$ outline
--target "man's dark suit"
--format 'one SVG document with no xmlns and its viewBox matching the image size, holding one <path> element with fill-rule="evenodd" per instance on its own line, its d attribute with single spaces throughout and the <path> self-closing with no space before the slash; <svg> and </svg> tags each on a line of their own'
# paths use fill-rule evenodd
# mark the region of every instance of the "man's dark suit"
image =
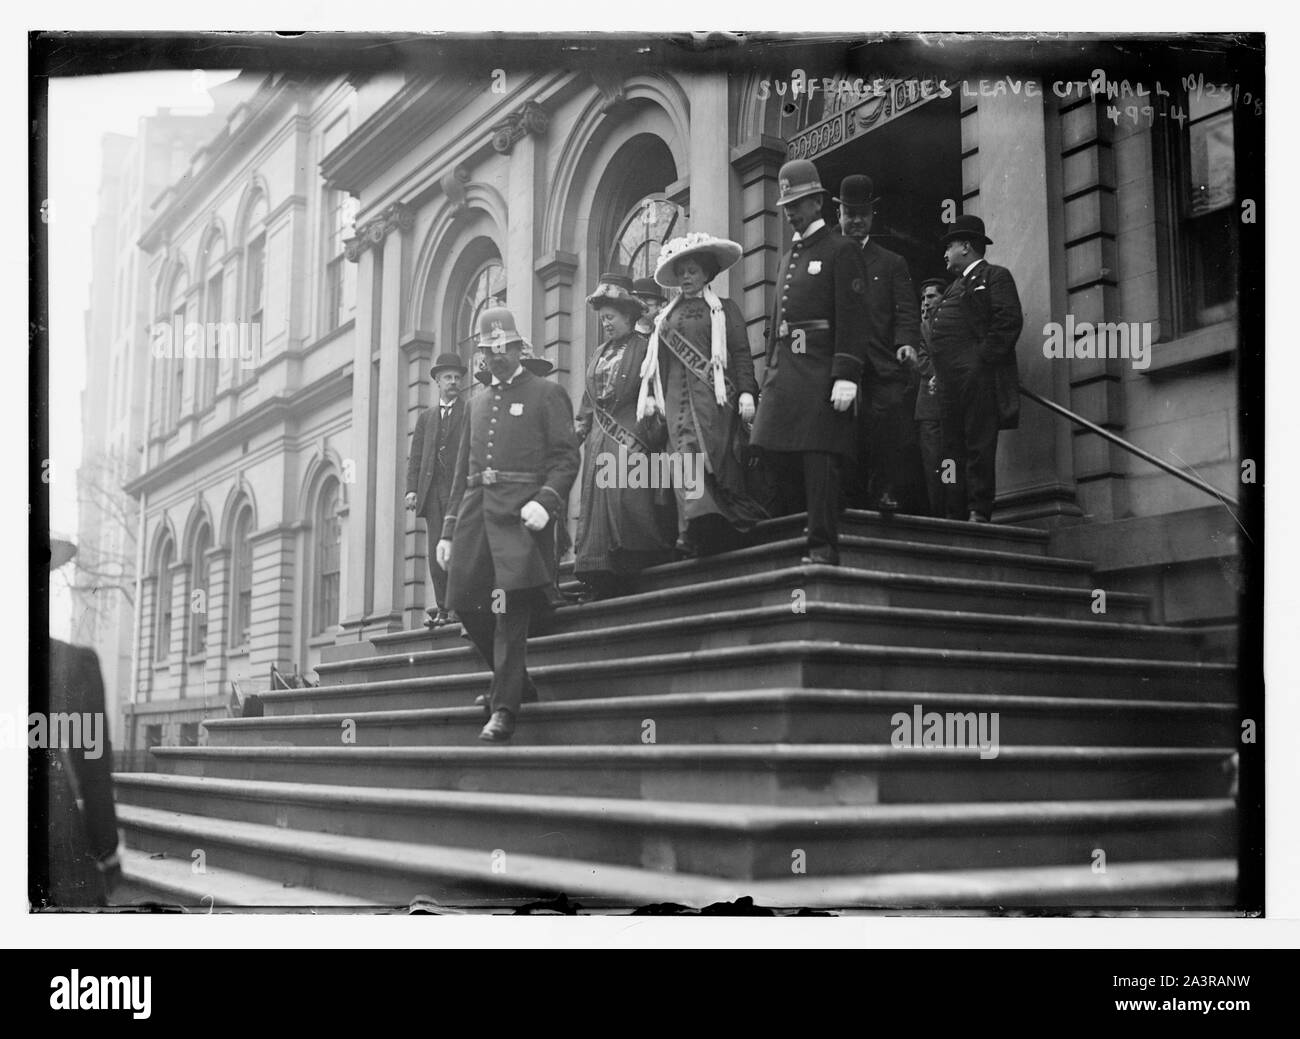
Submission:
<svg viewBox="0 0 1300 1039">
<path fill-rule="evenodd" d="M 865 270 L 857 243 L 824 225 L 794 242 L 782 265 L 784 277 L 773 309 L 765 375 L 750 444 L 763 450 L 776 481 L 782 512 L 799 511 L 802 505 L 808 512 L 807 546 L 813 557 L 837 561 L 837 529 L 843 462 L 853 458 L 858 448 L 854 410 L 836 411 L 829 400 L 835 381 L 861 382 L 868 345 L 879 335 L 866 303 Z"/>
<path fill-rule="evenodd" d="M 944 456 L 956 460 L 956 482 L 948 486 L 946 511 L 949 518 L 966 519 L 970 511 L 990 519 L 995 498 L 996 452 L 998 430 L 1015 425 L 1011 414 L 1017 401 L 1016 342 L 1023 326 L 1023 313 L 1011 271 L 981 259 L 963 276 L 955 279 L 937 306 L 930 328 L 930 355 L 938 375 Z"/>
<path fill-rule="evenodd" d="M 419 414 L 411 441 L 406 480 L 406 493 L 417 495 L 416 512 L 426 521 L 428 565 L 438 608 L 447 609 L 447 574 L 435 561 L 434 548 L 442 529 L 455 475 L 455 466 L 467 407 L 462 396 L 458 397 L 447 412 L 447 419 L 443 421 L 441 403 L 436 403 Z"/>
<path fill-rule="evenodd" d="M 526 641 L 533 610 L 542 605 L 555 579 L 557 563 L 555 543 L 557 525 L 565 522 L 568 496 L 580 465 L 571 401 L 561 386 L 522 367 L 505 387 L 494 383 L 486 370 L 475 376 L 490 389 L 471 401 L 467 428 L 460 439 L 459 456 L 441 537 L 452 541 L 447 605 L 458 613 L 466 632 L 494 674 L 490 699 L 491 712 L 504 709 L 517 714 L 528 680 L 525 657 Z M 544 529 L 533 533 L 524 526 L 519 512 L 528 501 L 537 501 L 552 518 Z"/>
<path fill-rule="evenodd" d="M 867 351 L 868 370 L 862 379 L 863 405 L 860 426 L 862 461 L 858 466 L 859 478 L 851 483 L 853 496 L 868 508 L 883 494 L 896 492 L 902 485 L 901 455 L 910 419 L 902 405 L 909 387 L 908 370 L 896 359 L 899 346 L 919 347 L 919 307 L 905 259 L 868 238 L 861 251 L 866 270 L 867 302 L 877 334 L 869 340 Z"/>
<path fill-rule="evenodd" d="M 112 784 L 112 757 L 100 664 L 94 650 L 49 639 L 49 689 L 31 690 L 31 712 L 45 718 L 49 748 L 29 750 L 29 769 L 32 815 L 30 897 L 34 908 L 104 905 L 109 893 L 109 877 L 103 870 L 106 863 L 114 860 L 118 839 Z M 88 755 L 89 747 L 55 747 L 53 717 L 66 714 L 99 716 L 102 739 L 96 758 Z"/>
</svg>

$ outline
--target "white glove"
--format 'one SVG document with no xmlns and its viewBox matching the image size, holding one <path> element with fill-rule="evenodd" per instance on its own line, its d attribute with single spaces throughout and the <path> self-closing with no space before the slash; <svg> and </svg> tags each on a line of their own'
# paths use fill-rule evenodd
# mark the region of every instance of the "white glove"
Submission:
<svg viewBox="0 0 1300 1039">
<path fill-rule="evenodd" d="M 915 348 L 909 345 L 901 345 L 896 352 L 896 359 L 901 363 L 912 365 L 917 364 L 917 354 Z"/>
<path fill-rule="evenodd" d="M 448 539 L 440 539 L 437 543 L 435 551 L 435 559 L 438 565 L 444 570 L 448 569 L 451 557 L 452 542 Z"/>
<path fill-rule="evenodd" d="M 755 403 L 752 394 L 747 392 L 741 394 L 738 399 L 738 408 L 739 414 L 743 421 L 747 423 L 752 422 L 755 414 Z"/>
<path fill-rule="evenodd" d="M 527 529 L 534 532 L 543 530 L 550 521 L 550 516 L 546 509 L 537 502 L 530 500 L 521 509 L 520 513 L 522 521 Z"/>
<path fill-rule="evenodd" d="M 846 411 L 853 403 L 857 396 L 858 388 L 855 382 L 845 379 L 836 379 L 832 388 L 830 400 L 835 410 L 841 412 Z"/>
</svg>

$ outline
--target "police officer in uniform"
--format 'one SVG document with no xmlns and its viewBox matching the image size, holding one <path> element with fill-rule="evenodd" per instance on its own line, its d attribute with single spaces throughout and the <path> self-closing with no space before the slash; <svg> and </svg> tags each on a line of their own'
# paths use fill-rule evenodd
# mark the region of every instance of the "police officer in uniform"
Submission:
<svg viewBox="0 0 1300 1039">
<path fill-rule="evenodd" d="M 1016 426 L 1019 412 L 1015 346 L 1023 325 L 1023 313 L 1011 272 L 984 259 L 985 248 L 992 243 L 980 218 L 963 214 L 943 238 L 947 267 L 955 277 L 934 311 L 930 331 L 930 354 L 937 376 L 945 457 L 956 462 L 955 482 L 947 486 L 946 511 L 948 518 L 989 523 L 995 499 L 996 453 L 998 431 Z"/>
<path fill-rule="evenodd" d="M 750 442 L 762 449 L 776 483 L 781 513 L 808 511 L 806 562 L 838 564 L 838 517 L 841 501 L 842 466 L 857 454 L 855 409 L 868 343 L 879 334 L 866 303 L 866 274 L 859 245 L 825 224 L 821 210 L 826 193 L 814 165 L 803 159 L 786 163 L 779 172 L 780 195 L 777 201 L 794 231 L 791 249 L 783 261 L 780 293 L 773 307 L 764 381 Z"/>
<path fill-rule="evenodd" d="M 434 544 L 441 535 L 445 511 L 451 491 L 466 407 L 461 397 L 460 378 L 468 371 L 457 354 L 445 353 L 438 357 L 430 372 L 439 393 L 438 403 L 421 412 L 412 435 L 407 471 L 405 505 L 425 520 L 428 540 Z M 427 558 L 437 606 L 426 610 L 428 627 L 437 627 L 448 623 L 446 570 L 436 564 L 432 550 Z"/>
<path fill-rule="evenodd" d="M 448 572 L 448 605 L 458 613 L 466 633 L 493 672 L 491 691 L 484 700 L 490 718 L 478 737 L 485 742 L 503 743 L 513 735 L 520 704 L 537 696 L 526 671 L 526 641 L 534 612 L 544 608 L 556 578 L 556 528 L 564 522 L 569 492 L 580 466 L 572 404 L 561 386 L 535 374 L 521 360 L 525 345 L 507 308 L 488 308 L 480 319 L 478 348 L 487 353 L 487 367 L 476 376 L 489 390 L 471 401 L 467 428 L 462 438 L 451 496 L 436 559 Z"/>
<path fill-rule="evenodd" d="M 860 244 L 866 273 L 867 304 L 880 335 L 867 343 L 868 372 L 863 381 L 864 413 L 860 427 L 865 466 L 859 465 L 860 479 L 850 482 L 850 494 L 859 498 L 865 507 L 893 512 L 900 508 L 896 493 L 903 486 L 903 447 L 909 442 L 910 408 L 905 411 L 904 403 L 908 398 L 909 376 L 904 364 L 915 364 L 919 332 L 919 315 L 908 266 L 903 257 L 885 248 L 871 236 L 876 198 L 872 178 L 859 173 L 843 178 L 838 199 L 841 232 Z"/>
</svg>

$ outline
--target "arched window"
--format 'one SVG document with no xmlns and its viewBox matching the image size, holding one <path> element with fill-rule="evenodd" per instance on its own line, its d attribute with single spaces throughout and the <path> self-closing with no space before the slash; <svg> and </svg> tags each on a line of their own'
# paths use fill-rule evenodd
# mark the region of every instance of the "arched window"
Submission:
<svg viewBox="0 0 1300 1039">
<path fill-rule="evenodd" d="M 230 644 L 233 649 L 245 648 L 250 640 L 253 560 L 251 539 L 252 508 L 244 504 L 235 520 L 231 557 L 232 561 L 231 578 Z"/>
<path fill-rule="evenodd" d="M 243 316 L 254 362 L 260 349 L 266 272 L 266 232 L 267 202 L 264 194 L 258 197 L 251 207 L 243 231 Z M 243 381 L 245 370 L 242 363 L 236 363 L 232 370 L 232 383 L 236 385 Z"/>
<path fill-rule="evenodd" d="M 338 623 L 342 532 L 338 515 L 339 493 L 339 481 L 331 476 L 323 485 L 319 495 L 313 524 L 314 542 L 313 606 L 311 633 L 316 635 L 322 634 Z"/>
<path fill-rule="evenodd" d="M 188 317 L 186 296 L 188 287 L 188 280 L 184 272 L 179 272 L 173 280 L 166 317 L 170 332 L 171 356 L 158 365 L 157 370 L 160 382 L 159 400 L 163 431 L 173 430 L 179 424 L 183 391 L 184 367 L 184 344 Z"/>
<path fill-rule="evenodd" d="M 212 545 L 211 526 L 205 521 L 194 538 L 190 570 L 191 584 L 189 603 L 190 619 L 189 642 L 189 654 L 199 654 L 206 652 L 209 598 L 209 574 L 207 554 Z"/>
<path fill-rule="evenodd" d="M 653 193 L 644 197 L 634 205 L 621 222 L 612 245 L 607 269 L 624 271 L 633 279 L 652 277 L 662 244 L 671 238 L 686 232 L 686 219 L 681 207 L 670 201 L 661 193 Z"/>
<path fill-rule="evenodd" d="M 507 303 L 505 271 L 498 252 L 493 248 L 491 256 L 481 263 L 470 278 L 459 303 L 456 328 L 457 352 L 463 357 L 468 357 L 472 351 L 477 338 L 478 319 L 483 310 L 489 307 L 503 306 Z"/>
<path fill-rule="evenodd" d="M 205 280 L 204 319 L 206 324 L 204 340 L 207 347 L 204 357 L 198 361 L 196 388 L 196 411 L 202 412 L 212 404 L 215 394 L 219 366 L 229 344 L 224 343 L 222 324 L 225 319 L 224 276 L 221 260 L 225 250 L 225 240 L 220 234 L 215 233 L 209 236 L 201 262 Z"/>
<path fill-rule="evenodd" d="M 155 615 L 155 662 L 166 663 L 170 655 L 171 633 L 173 615 L 172 604 L 172 570 L 175 554 L 173 541 L 168 536 L 159 552 L 156 580 Z"/>
</svg>

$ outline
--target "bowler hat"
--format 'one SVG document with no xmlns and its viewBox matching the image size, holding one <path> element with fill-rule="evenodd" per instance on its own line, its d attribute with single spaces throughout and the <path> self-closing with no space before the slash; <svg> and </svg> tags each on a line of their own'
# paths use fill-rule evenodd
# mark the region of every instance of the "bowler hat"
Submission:
<svg viewBox="0 0 1300 1039">
<path fill-rule="evenodd" d="M 666 302 L 666 297 L 661 287 L 652 277 L 635 279 L 633 286 L 633 293 L 638 297 L 645 297 L 660 302 Z"/>
<path fill-rule="evenodd" d="M 443 371 L 451 370 L 463 375 L 468 370 L 457 353 L 446 352 L 438 356 L 430 371 L 431 376 L 436 377 Z"/>
<path fill-rule="evenodd" d="M 785 206 L 809 195 L 827 193 L 821 183 L 817 169 L 811 161 L 801 159 L 787 162 L 780 169 L 778 176 L 780 195 L 776 201 L 776 205 Z"/>
<path fill-rule="evenodd" d="M 609 272 L 600 274 L 598 286 L 594 292 L 587 297 L 588 304 L 595 310 L 603 306 L 612 306 L 629 314 L 634 318 L 642 316 L 645 311 L 645 305 L 634 295 L 632 279 L 625 275 Z"/>
<path fill-rule="evenodd" d="M 840 186 L 841 197 L 834 198 L 833 201 L 845 207 L 863 207 L 871 205 L 875 200 L 873 180 L 865 174 L 854 174 L 844 177 Z"/>
<path fill-rule="evenodd" d="M 525 343 L 524 339 L 518 331 L 512 313 L 506 307 L 488 307 L 482 313 L 479 319 L 477 348 L 496 351 L 514 343 Z"/>
<path fill-rule="evenodd" d="M 956 240 L 981 241 L 986 245 L 993 244 L 991 239 L 985 234 L 985 226 L 983 220 L 977 216 L 964 214 L 956 217 L 951 229 L 941 238 L 942 244 L 946 245 L 951 241 Z"/>
</svg>

